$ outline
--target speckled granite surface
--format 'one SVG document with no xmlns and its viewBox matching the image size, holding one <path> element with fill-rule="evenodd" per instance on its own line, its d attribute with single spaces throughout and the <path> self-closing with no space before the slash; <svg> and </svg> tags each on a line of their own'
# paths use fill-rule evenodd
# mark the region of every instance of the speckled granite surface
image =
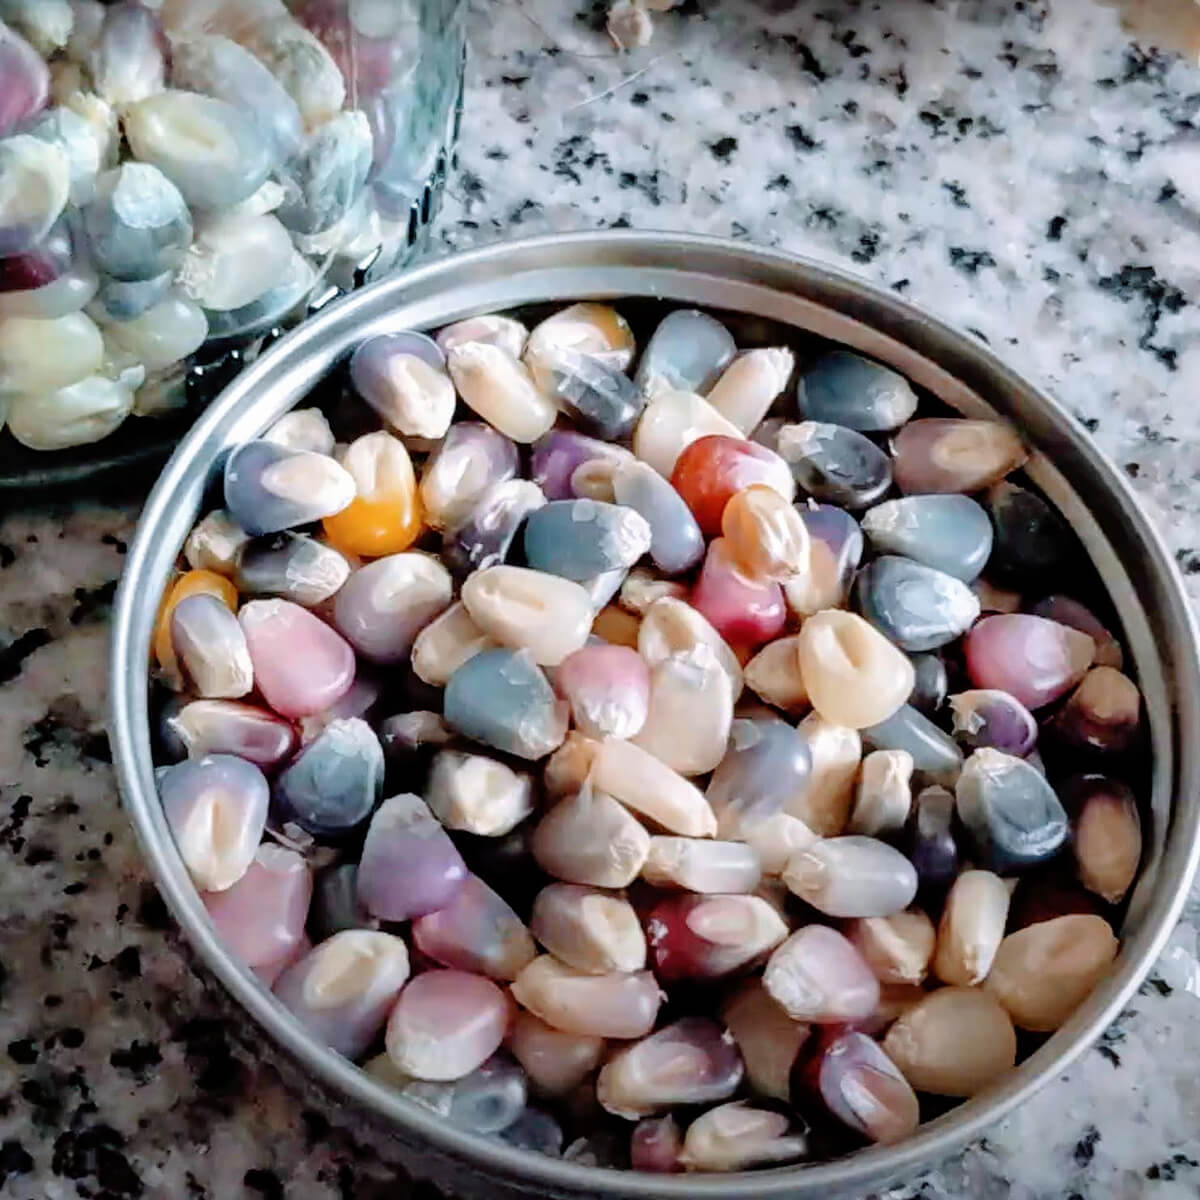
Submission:
<svg viewBox="0 0 1200 1200">
<path fill-rule="evenodd" d="M 1200 68 L 1129 41 L 1115 10 L 1082 0 L 907 3 L 692 2 L 660 21 L 650 48 L 618 59 L 577 0 L 477 0 L 464 146 L 439 236 L 447 248 L 523 233 L 624 224 L 735 235 L 835 260 L 966 325 L 1057 395 L 1090 427 L 1151 508 L 1200 599 Z M 0 1197 L 392 1197 L 430 1195 L 408 1183 L 391 1146 L 358 1130 L 340 1132 L 345 1115 L 282 1083 L 268 1053 L 242 1044 L 225 1006 L 205 993 L 165 934 L 169 925 L 117 806 L 103 731 L 103 671 L 108 607 L 137 512 L 136 500 L 77 505 L 65 499 L 0 518 Z M 1197 902 L 1150 982 L 1097 1048 L 989 1138 L 890 1197 L 1179 1198 L 1200 1195 L 1200 1013 L 1195 962 Z"/>
</svg>

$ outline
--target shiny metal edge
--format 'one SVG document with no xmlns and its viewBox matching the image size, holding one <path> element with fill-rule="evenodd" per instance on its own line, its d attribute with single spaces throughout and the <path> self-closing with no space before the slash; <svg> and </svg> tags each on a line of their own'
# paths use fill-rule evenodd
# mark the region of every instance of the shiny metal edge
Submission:
<svg viewBox="0 0 1200 1200">
<path fill-rule="evenodd" d="M 224 391 L 174 454 L 148 499 L 116 596 L 110 661 L 111 733 L 118 781 L 140 843 L 167 903 L 205 964 L 272 1039 L 322 1083 L 385 1120 L 434 1175 L 461 1163 L 490 1180 L 484 1195 L 495 1195 L 495 1184 L 547 1196 L 653 1200 L 791 1198 L 855 1193 L 919 1171 L 961 1147 L 1066 1068 L 1121 1010 L 1155 960 L 1179 915 L 1200 855 L 1200 678 L 1195 623 L 1172 558 L 1123 477 L 1063 410 L 968 335 L 845 271 L 795 256 L 714 238 L 624 231 L 545 237 L 484 247 L 409 271 L 340 301 L 288 335 Z M 1126 926 L 1117 968 L 1067 1024 L 1000 1086 L 933 1121 L 896 1148 L 875 1147 L 831 1163 L 717 1176 L 660 1177 L 578 1166 L 465 1134 L 403 1100 L 303 1032 L 253 975 L 233 961 L 216 939 L 166 826 L 153 782 L 145 674 L 157 601 L 223 451 L 264 430 L 364 336 L 391 329 L 434 326 L 472 313 L 546 300 L 650 295 L 675 302 L 756 313 L 853 345 L 890 363 L 966 414 L 998 413 L 1019 425 L 1038 452 L 1032 473 L 1077 528 L 1119 610 L 1146 699 L 1155 752 L 1152 806 L 1158 826 L 1150 867 Z"/>
</svg>

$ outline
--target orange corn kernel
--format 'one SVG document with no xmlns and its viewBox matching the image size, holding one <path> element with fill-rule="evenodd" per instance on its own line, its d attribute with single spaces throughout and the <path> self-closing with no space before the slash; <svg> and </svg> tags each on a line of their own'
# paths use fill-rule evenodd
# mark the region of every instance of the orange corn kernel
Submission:
<svg viewBox="0 0 1200 1200">
<path fill-rule="evenodd" d="M 422 530 L 422 513 L 414 470 L 407 449 L 400 440 L 385 432 L 376 432 L 357 439 L 346 451 L 342 463 L 355 481 L 358 494 L 348 507 L 322 521 L 326 538 L 333 547 L 344 553 L 371 558 L 399 553 L 411 546 Z"/>
<path fill-rule="evenodd" d="M 607 642 L 637 649 L 640 619 L 622 609 L 615 606 L 608 606 L 599 612 L 593 621 L 592 633 Z"/>
<path fill-rule="evenodd" d="M 153 644 L 154 656 L 172 686 L 177 686 L 181 682 L 171 635 L 171 617 L 177 604 L 186 597 L 198 594 L 214 595 L 236 613 L 238 605 L 238 592 L 233 583 L 225 577 L 207 569 L 194 569 L 179 575 L 162 602 L 156 624 Z"/>
</svg>

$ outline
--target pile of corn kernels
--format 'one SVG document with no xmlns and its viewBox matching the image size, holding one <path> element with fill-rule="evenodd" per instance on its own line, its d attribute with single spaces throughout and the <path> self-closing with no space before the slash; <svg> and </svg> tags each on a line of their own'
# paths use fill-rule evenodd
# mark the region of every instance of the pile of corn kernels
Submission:
<svg viewBox="0 0 1200 1200">
<path fill-rule="evenodd" d="M 454 5 L 356 4 L 338 0 L 134 0 L 0 0 L 0 426 L 31 451 L 56 451 L 100 441 L 115 432 L 130 415 L 160 415 L 183 408 L 207 371 L 191 370 L 195 354 L 224 368 L 228 353 L 298 319 L 320 281 L 349 288 L 358 264 L 369 264 L 375 278 L 388 269 L 415 233 L 427 179 L 451 134 L 462 59 L 461 30 L 449 15 Z"/>
<path fill-rule="evenodd" d="M 510 316 L 471 317 L 430 336 L 406 331 L 363 342 L 348 365 L 357 412 L 386 427 L 339 444 L 320 409 L 297 409 L 226 459 L 222 507 L 195 526 L 156 629 L 158 676 L 176 693 L 163 709 L 161 799 L 180 851 L 222 940 L 313 1036 L 460 1128 L 573 1160 L 659 1172 L 731 1170 L 831 1155 L 904 1138 L 953 1100 L 981 1092 L 1068 1018 L 1112 965 L 1120 910 L 1142 857 L 1136 776 L 1141 701 L 1117 640 L 1090 608 L 1053 588 L 1088 577 L 1073 535 L 1038 493 L 1008 479 L 1027 459 L 1019 435 L 997 422 L 917 415 L 918 395 L 901 375 L 829 346 L 799 364 L 788 347 L 738 348 L 726 324 L 699 310 L 669 311 L 642 349 L 613 307 L 579 302 L 528 328 Z"/>
</svg>

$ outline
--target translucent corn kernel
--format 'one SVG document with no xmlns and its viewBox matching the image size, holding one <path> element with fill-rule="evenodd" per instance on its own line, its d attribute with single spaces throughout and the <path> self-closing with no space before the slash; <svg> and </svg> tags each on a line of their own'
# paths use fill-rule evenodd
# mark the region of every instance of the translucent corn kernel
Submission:
<svg viewBox="0 0 1200 1200">
<path fill-rule="evenodd" d="M 801 1129 L 790 1132 L 792 1126 L 787 1117 L 777 1112 L 753 1108 L 744 1101 L 722 1105 L 701 1115 L 688 1128 L 679 1162 L 687 1169 L 701 1171 L 739 1171 L 754 1167 L 792 1162 L 808 1157 L 809 1140 Z"/>
<path fill-rule="evenodd" d="M 862 741 L 873 750 L 903 750 L 912 757 L 915 770 L 931 780 L 952 784 L 957 780 L 963 764 L 962 754 L 954 740 L 928 718 L 909 704 L 904 704 L 891 716 L 876 724 L 862 729 Z"/>
<path fill-rule="evenodd" d="M 911 692 L 915 673 L 910 661 L 862 618 L 850 613 L 830 610 L 811 616 L 802 628 L 798 648 L 802 676 L 814 709 L 831 722 L 858 729 L 874 725 L 895 713 Z"/>
<path fill-rule="evenodd" d="M 846 934 L 875 972 L 882 984 L 919 984 L 924 980 L 935 949 L 936 932 L 930 919 L 921 909 L 913 908 L 890 916 L 861 918 L 848 923 Z"/>
<path fill-rule="evenodd" d="M 532 811 L 531 785 L 528 776 L 517 773 L 505 764 L 485 756 L 444 749 L 435 756 L 426 789 L 427 800 L 432 811 L 447 828 L 460 830 L 486 837 L 499 837 L 509 832 Z"/>
<path fill-rule="evenodd" d="M 899 556 L 883 555 L 870 562 L 858 575 L 855 589 L 858 608 L 866 619 L 903 651 L 916 652 L 936 649 L 956 639 L 976 621 L 980 614 L 979 601 L 965 583 L 950 575 Z"/>
<path fill-rule="evenodd" d="M 705 1103 L 730 1097 L 741 1084 L 745 1068 L 735 1043 L 718 1023 L 699 1017 L 685 1017 L 614 1055 L 601 1069 L 597 1082 L 597 1096 L 603 1108 L 630 1121 L 676 1105 Z"/>
<path fill-rule="evenodd" d="M 711 537 L 721 531 L 724 510 L 734 495 L 754 485 L 769 487 L 790 503 L 794 495 L 795 484 L 786 464 L 773 451 L 745 439 L 709 434 L 693 441 L 683 449 L 675 463 L 670 477 L 672 485 L 685 501 L 703 532 Z"/>
<path fill-rule="evenodd" d="M 712 980 L 731 975 L 762 959 L 783 941 L 787 934 L 787 926 L 775 908 L 761 897 L 744 895 L 688 895 L 668 896 L 650 910 L 645 922 L 652 963 L 657 976 L 666 983 L 685 980 Z"/>
<path fill-rule="evenodd" d="M 1133 681 L 1114 668 L 1100 666 L 1091 668 L 1053 720 L 1054 735 L 1066 746 L 1094 753 L 1110 754 L 1128 750 L 1137 736 L 1141 706 L 1141 694 Z"/>
<path fill-rule="evenodd" d="M 752 349 L 736 356 L 707 395 L 708 402 L 723 416 L 732 422 L 745 436 L 749 436 L 766 415 L 774 401 L 785 389 L 794 367 L 794 356 L 790 350 L 781 347 Z"/>
<path fill-rule="evenodd" d="M 182 683 L 172 636 L 172 619 L 175 608 L 184 598 L 194 595 L 209 595 L 217 597 L 233 612 L 237 609 L 238 595 L 234 584 L 222 575 L 206 569 L 187 571 L 175 581 L 160 609 L 155 628 L 154 653 L 165 678 L 178 690 Z"/>
<path fill-rule="evenodd" d="M 917 888 L 917 874 L 907 859 L 890 845 L 875 838 L 849 835 L 819 840 L 808 848 L 797 852 L 788 863 L 783 878 L 793 892 L 821 912 L 834 917 L 884 917 L 900 912 L 914 899 Z"/>
<path fill-rule="evenodd" d="M 830 422 L 864 433 L 887 433 L 899 428 L 912 417 L 919 401 L 908 380 L 893 370 L 847 351 L 835 350 L 822 356 L 804 372 L 797 386 L 797 402 L 800 413 L 809 420 Z"/>
<path fill-rule="evenodd" d="M 1085 633 L 1093 639 L 1096 647 L 1094 665 L 1111 667 L 1119 671 L 1123 668 L 1124 654 L 1121 646 L 1114 636 L 1091 611 L 1079 602 L 1065 595 L 1051 595 L 1031 606 L 1028 610 L 1031 614 L 1045 618 Z"/>
<path fill-rule="evenodd" d="M 721 529 L 734 562 L 743 573 L 754 579 L 772 580 L 782 583 L 806 572 L 809 566 L 810 544 L 808 529 L 796 508 L 773 488 L 756 483 L 740 491 L 730 498 L 723 511 Z"/>
<path fill-rule="evenodd" d="M 463 422 L 451 426 L 437 451 L 431 455 L 422 473 L 420 485 L 420 499 L 425 518 L 435 529 L 456 528 L 469 518 L 474 508 L 489 488 L 512 478 L 518 467 L 517 450 L 513 442 L 487 425 L 473 422 Z"/>
<path fill-rule="evenodd" d="M 378 335 L 362 343 L 352 357 L 350 370 L 355 389 L 387 423 L 402 434 L 427 438 L 439 438 L 445 435 L 453 417 L 456 401 L 454 385 L 444 369 L 444 356 L 434 343 L 420 334 L 399 333 Z"/>
<path fill-rule="evenodd" d="M 1009 934 L 1001 943 L 984 986 L 1003 1005 L 1018 1028 L 1036 1032 L 1050 1032 L 1062 1025 L 1108 972 L 1120 946 L 1109 924 L 1100 917 L 1089 915 L 1065 915 Z"/>
<path fill-rule="evenodd" d="M 525 360 L 539 388 L 575 423 L 588 432 L 607 439 L 623 439 L 631 432 L 646 403 L 645 397 L 621 369 L 600 358 L 565 347 L 541 347 L 527 352 Z"/>
<path fill-rule="evenodd" d="M 819 1065 L 819 1091 L 830 1111 L 847 1125 L 872 1141 L 886 1145 L 898 1142 L 915 1132 L 920 1117 L 919 1104 L 914 1092 L 897 1067 L 875 1041 L 864 1033 L 850 1032 L 838 1037 L 824 1052 Z"/>
<path fill-rule="evenodd" d="M 283 717 L 299 717 L 317 714 L 327 709 L 348 691 L 354 679 L 355 659 L 350 645 L 331 628 L 300 606 L 284 600 L 256 600 L 242 606 L 238 618 L 246 637 L 257 687 L 270 706 Z"/>
<path fill-rule="evenodd" d="M 628 323 L 611 307 L 596 303 L 585 302 L 571 305 L 555 313 L 538 324 L 530 334 L 525 353 L 534 358 L 549 349 L 566 349 L 598 358 L 617 370 L 625 371 L 631 363 L 635 347 L 634 337 Z"/>
<path fill-rule="evenodd" d="M 1069 576 L 1078 569 L 1077 544 L 1070 529 L 1056 511 L 1036 493 L 1003 479 L 989 488 L 983 499 L 993 530 L 993 547 L 987 564 L 989 576 L 1001 583 L 1013 586 L 1044 585 L 1050 579 Z"/>
<path fill-rule="evenodd" d="M 1143 842 L 1140 819 L 1134 795 L 1128 787 L 1117 780 L 1098 775 L 1089 775 L 1073 781 L 1064 793 L 1073 818 L 1072 844 L 1080 880 L 1084 886 L 1110 903 L 1119 903 L 1132 885 L 1141 859 Z"/>
<path fill-rule="evenodd" d="M 509 1049 L 525 1070 L 534 1088 L 543 1095 L 553 1097 L 565 1095 L 577 1088 L 598 1067 L 604 1052 L 605 1042 L 599 1037 L 568 1033 L 555 1029 L 530 1013 L 518 1011 L 509 1040 Z"/>
<path fill-rule="evenodd" d="M 709 894 L 735 894 L 752 892 L 757 886 L 762 875 L 760 857 L 752 847 L 740 842 L 657 836 L 651 838 L 648 858 L 642 870 L 642 877 L 657 887 L 678 887 L 695 892 Z"/>
<path fill-rule="evenodd" d="M 499 347 L 514 358 L 521 358 L 529 335 L 525 326 L 519 321 L 498 314 L 468 318 L 445 327 L 436 335 L 436 344 L 447 355 L 455 346 L 469 342 L 481 342 Z"/>
<path fill-rule="evenodd" d="M 261 845 L 245 874 L 231 887 L 221 892 L 206 893 L 203 898 L 211 921 L 225 944 L 240 961 L 251 967 L 260 967 L 280 960 L 295 952 L 301 943 L 313 888 L 312 874 L 303 857 L 294 851 L 268 842 Z"/>
<path fill-rule="evenodd" d="M 808 786 L 785 801 L 785 812 L 802 820 L 820 836 L 832 836 L 842 833 L 846 828 L 854 801 L 855 784 L 862 756 L 862 739 L 856 730 L 827 721 L 817 712 L 805 717 L 798 727 L 808 743 L 812 763 Z"/>
<path fill-rule="evenodd" d="M 497 347 L 476 342 L 458 344 L 450 349 L 447 358 L 448 369 L 464 402 L 492 426 L 518 443 L 532 443 L 547 432 L 555 422 L 556 410 L 552 402 L 540 392 L 526 366 Z"/>
<path fill-rule="evenodd" d="M 645 967 L 647 950 L 645 938 L 637 914 L 629 902 L 609 892 L 567 883 L 554 883 L 542 889 L 534 903 L 529 929 L 540 944 L 566 965 L 589 974 L 639 971 Z"/>
<path fill-rule="evenodd" d="M 872 1012 L 879 998 L 879 984 L 869 965 L 846 938 L 828 926 L 810 925 L 793 934 L 775 950 L 767 964 L 763 979 L 767 992 L 793 1019 L 822 1024 L 841 1024 L 863 1019 Z"/>
<path fill-rule="evenodd" d="M 244 634 L 235 616 L 222 599 L 210 594 L 199 593 L 182 598 L 174 607 L 171 616 L 171 636 L 173 648 L 186 678 L 200 697 L 218 699 L 235 699 L 246 695 L 253 687 L 253 670 Z"/>
<path fill-rule="evenodd" d="M 568 706 L 554 694 L 552 687 L 527 650 L 498 649 L 481 651 L 457 669 L 448 682 L 444 696 L 444 714 L 448 724 L 463 734 L 493 748 L 531 760 L 541 759 L 562 744 L 568 728 Z"/>
<path fill-rule="evenodd" d="M 269 787 L 259 768 L 234 756 L 221 754 L 186 761 L 167 768 L 160 774 L 159 787 L 164 813 L 185 866 L 197 887 L 210 892 L 224 891 L 241 879 L 251 865 L 266 823 Z"/>
<path fill-rule="evenodd" d="M 425 955 L 444 966 L 483 975 L 496 980 L 511 981 L 536 957 L 537 951 L 529 931 L 506 901 L 475 876 L 469 876 L 454 898 L 446 907 L 416 919 L 412 928 L 414 945 Z"/>
<path fill-rule="evenodd" d="M 483 650 L 495 648 L 497 644 L 484 633 L 472 619 L 462 603 L 457 601 L 423 628 L 414 641 L 412 649 L 412 663 L 415 674 L 425 682 L 443 688 L 458 667 Z"/>
<path fill-rule="evenodd" d="M 336 596 L 333 606 L 334 625 L 361 655 L 378 663 L 395 663 L 407 658 L 418 634 L 450 606 L 453 593 L 451 576 L 439 560 L 424 553 L 409 551 L 380 558 L 353 572 Z"/>
<path fill-rule="evenodd" d="M 285 532 L 251 540 L 243 546 L 234 571 L 234 578 L 241 592 L 254 596 L 273 595 L 310 608 L 319 605 L 336 595 L 351 573 L 351 565 L 340 552 L 307 536 Z"/>
<path fill-rule="evenodd" d="M 985 1089 L 1015 1067 L 1017 1049 L 1016 1035 L 1007 1013 L 988 993 L 975 988 L 943 988 L 933 993 L 899 1017 L 884 1037 L 883 1049 L 915 1089 L 937 1095 L 967 1098 Z"/>
<path fill-rule="evenodd" d="M 721 1016 L 737 1044 L 745 1064 L 747 1078 L 754 1089 L 764 1095 L 787 1103 L 791 1096 L 790 1076 L 792 1067 L 811 1033 L 811 1026 L 788 1016 L 766 990 L 760 978 L 754 978 L 739 985 L 721 1006 Z"/>
<path fill-rule="evenodd" d="M 648 971 L 594 975 L 575 971 L 549 955 L 542 955 L 524 969 L 512 985 L 512 994 L 519 1004 L 552 1027 L 567 1033 L 608 1038 L 636 1038 L 645 1036 L 653 1027 L 662 997 L 654 976 Z"/>
<path fill-rule="evenodd" d="M 960 743 L 973 749 L 987 747 L 1024 758 L 1034 750 L 1039 735 L 1036 720 L 1022 704 L 1007 692 L 994 689 L 974 689 L 949 697 L 953 719 L 953 732 Z"/>
<path fill-rule="evenodd" d="M 965 495 L 950 494 L 906 496 L 879 504 L 863 515 L 862 528 L 876 552 L 904 556 L 969 583 L 976 579 L 987 563 L 993 544 L 992 528 L 985 510 L 974 500 Z"/>
<path fill-rule="evenodd" d="M 277 766 L 292 755 L 296 746 L 296 732 L 289 723 L 261 708 L 225 700 L 194 700 L 165 716 L 164 723 L 168 736 L 176 742 L 181 753 L 191 758 L 220 753 L 234 755 L 266 768 Z"/>
<path fill-rule="evenodd" d="M 566 882 L 596 887 L 619 888 L 631 883 L 641 871 L 649 851 L 650 835 L 625 807 L 604 792 L 584 785 L 575 795 L 561 801 L 544 815 L 533 832 L 532 849 L 539 866 L 551 877 Z"/>
<path fill-rule="evenodd" d="M 890 837 L 900 832 L 906 824 L 912 802 L 911 782 L 913 771 L 913 757 L 905 750 L 876 750 L 867 755 L 861 764 L 855 803 L 849 826 L 850 832 L 875 837 Z"/>
<path fill-rule="evenodd" d="M 119 4 L 110 8 L 88 57 L 88 67 L 99 94 L 114 106 L 127 105 L 161 91 L 164 85 L 166 41 L 157 15 L 137 4 Z"/>
<path fill-rule="evenodd" d="M 711 542 L 691 597 L 691 602 L 730 646 L 746 650 L 752 650 L 780 635 L 785 625 L 787 612 L 784 596 L 779 584 L 770 580 L 753 579 L 744 575 L 737 566 L 726 538 L 716 538 Z"/>
<path fill-rule="evenodd" d="M 534 444 L 530 458 L 531 480 L 540 487 L 549 502 L 576 498 L 583 494 L 576 488 L 577 472 L 581 472 L 578 482 L 602 486 L 602 468 L 616 469 L 620 465 L 634 462 L 632 455 L 621 447 L 589 437 L 570 429 L 555 427 Z M 611 495 L 594 498 L 612 500 Z"/>
<path fill-rule="evenodd" d="M 196 570 L 216 571 L 218 575 L 232 575 L 242 547 L 251 537 L 224 509 L 214 509 L 193 528 L 184 545 L 184 556 L 187 560 L 187 565 Z"/>
<path fill-rule="evenodd" d="M 788 465 L 799 487 L 818 502 L 842 506 L 855 511 L 869 507 L 881 499 L 892 484 L 892 463 L 888 456 L 868 438 L 844 426 L 806 420 L 802 424 L 785 426 L 780 430 L 777 446 L 778 453 Z"/>
<path fill-rule="evenodd" d="M 733 716 L 733 705 L 725 674 L 721 666 L 704 646 L 692 654 L 672 656 L 654 666 L 650 673 L 648 699 L 645 719 L 633 742 L 668 767 L 686 776 L 705 774 L 717 767 L 724 755 Z"/>
<path fill-rule="evenodd" d="M 660 1118 L 648 1118 L 638 1122 L 631 1136 L 630 1161 L 633 1170 L 654 1173 L 674 1173 L 683 1169 L 679 1161 L 683 1140 L 678 1124 L 671 1115 Z"/>
<path fill-rule="evenodd" d="M 773 715 L 752 718 L 738 718 L 732 722 L 728 744 L 707 788 L 706 796 L 717 816 L 720 836 L 748 840 L 750 830 L 782 812 L 784 806 L 806 792 L 812 767 L 812 756 L 804 735 L 786 722 Z"/>
<path fill-rule="evenodd" d="M 363 1054 L 380 1033 L 409 973 L 409 956 L 403 940 L 388 933 L 357 929 L 336 933 L 283 973 L 274 984 L 274 991 L 279 1000 L 309 1032 L 349 1059 Z"/>
<path fill-rule="evenodd" d="M 381 795 L 384 770 L 383 751 L 376 734 L 367 722 L 359 718 L 333 719 L 292 761 L 276 779 L 273 794 L 274 808 L 279 820 L 292 823 L 316 837 L 338 842 L 353 835 L 370 817 Z"/>
<path fill-rule="evenodd" d="M 809 533 L 809 563 L 806 571 L 790 578 L 784 584 L 785 599 L 792 612 L 803 619 L 820 611 L 844 605 L 863 552 L 863 538 L 861 529 L 853 517 L 842 509 L 829 505 L 817 505 L 811 500 L 796 508 Z"/>
<path fill-rule="evenodd" d="M 950 418 L 924 418 L 909 422 L 896 436 L 893 446 L 896 484 L 906 494 L 923 493 L 976 492 L 996 482 L 1025 462 L 1027 453 L 1017 434 L 1007 426 L 996 422 Z"/>
<path fill-rule="evenodd" d="M 272 442 L 260 440 L 245 443 L 235 449 L 227 459 L 224 474 L 225 506 L 237 523 L 252 535 L 272 533 L 311 522 L 338 513 L 353 502 L 356 490 L 354 478 L 333 459 L 306 451 L 294 451 Z"/>
<path fill-rule="evenodd" d="M 384 920 L 401 921 L 438 911 L 452 902 L 464 884 L 468 874 L 460 853 L 423 801 L 415 795 L 405 794 L 387 799 L 373 814 L 364 844 L 357 877 L 358 898 L 368 911 Z"/>
<path fill-rule="evenodd" d="M 584 735 L 595 738 L 612 737 L 623 739 L 636 737 L 646 722 L 651 692 L 651 678 L 644 661 L 635 651 L 621 645 L 586 645 L 567 657 L 555 671 L 555 686 L 569 703 L 575 727 Z"/>
<path fill-rule="evenodd" d="M 592 766 L 591 779 L 595 786 L 668 831 L 691 837 L 705 837 L 715 835 L 716 819 L 711 807 L 699 790 L 653 755 L 634 743 L 610 739 L 602 743 Z"/>
<path fill-rule="evenodd" d="M 667 314 L 657 326 L 640 359 L 636 379 L 639 388 L 653 399 L 664 391 L 672 389 L 703 394 L 711 388 L 737 351 L 733 337 L 720 322 L 708 314 L 693 309 L 679 309 Z"/>
<path fill-rule="evenodd" d="M 342 464 L 354 480 L 356 492 L 354 499 L 341 511 L 324 519 L 322 528 L 331 545 L 345 553 L 373 558 L 405 551 L 421 532 L 422 514 L 412 463 L 403 442 L 382 431 L 361 437 L 351 444 L 342 457 Z"/>
<path fill-rule="evenodd" d="M 955 833 L 953 825 L 955 802 L 954 794 L 944 787 L 935 785 L 924 789 L 916 796 L 906 844 L 906 851 L 918 874 L 920 888 L 924 894 L 939 897 L 958 874 L 959 858 Z"/>
<path fill-rule="evenodd" d="M 796 852 L 810 847 L 819 837 L 803 821 L 785 812 L 779 812 L 743 830 L 741 836 L 759 855 L 765 882 L 768 877 L 779 883 L 779 879 L 791 858 Z"/>
<path fill-rule="evenodd" d="M 982 862 L 1001 871 L 1027 867 L 1053 857 L 1068 837 L 1067 815 L 1053 788 L 1036 768 L 1024 760 L 985 747 L 974 752 L 964 766 L 955 786 L 957 814 Z"/>
<path fill-rule="evenodd" d="M 714 656 L 729 679 L 732 697 L 735 704 L 743 690 L 743 674 L 738 658 L 722 636 L 698 610 L 683 600 L 672 596 L 665 596 L 653 602 L 645 612 L 639 630 L 637 648 L 651 669 L 673 655 L 690 656 L 702 645 Z"/>
<path fill-rule="evenodd" d="M 641 416 L 633 436 L 633 449 L 635 456 L 669 480 L 681 454 L 692 443 L 707 435 L 722 435 L 739 441 L 741 437 L 739 431 L 700 396 L 688 391 L 672 391 L 668 390 L 652 398 Z"/>
<path fill-rule="evenodd" d="M 326 417 L 318 408 L 295 409 L 282 416 L 262 435 L 264 439 L 292 449 L 309 451 L 314 453 L 330 455 L 334 452 L 335 439 Z"/>
<path fill-rule="evenodd" d="M 745 664 L 744 674 L 747 687 L 766 703 L 793 716 L 799 716 L 807 712 L 810 706 L 799 663 L 799 635 L 790 635 L 770 642 Z"/>
<path fill-rule="evenodd" d="M 473 574 L 462 587 L 462 602 L 472 619 L 483 632 L 500 644 L 529 651 L 539 665 L 556 665 L 582 647 L 587 638 L 593 618 L 592 606 L 583 588 L 573 581 L 532 569 L 502 565 L 485 568 Z"/>
<path fill-rule="evenodd" d="M 552 501 L 530 515 L 526 521 L 523 542 L 527 562 L 532 568 L 582 582 L 615 570 L 627 570 L 644 555 L 651 545 L 651 530 L 645 519 L 630 507 L 587 499 Z"/>
<path fill-rule="evenodd" d="M 536 484 L 522 479 L 508 479 L 492 485 L 479 497 L 466 520 L 445 532 L 443 539 L 442 557 L 451 570 L 460 575 L 504 564 L 520 527 L 528 515 L 545 505 L 545 497 Z"/>
<path fill-rule="evenodd" d="M 981 983 L 988 974 L 1004 933 L 1009 907 L 1009 891 L 1001 879 L 990 871 L 968 870 L 956 879 L 947 897 L 938 928 L 936 954 L 933 960 L 933 971 L 943 983 L 966 987 Z"/>
</svg>

